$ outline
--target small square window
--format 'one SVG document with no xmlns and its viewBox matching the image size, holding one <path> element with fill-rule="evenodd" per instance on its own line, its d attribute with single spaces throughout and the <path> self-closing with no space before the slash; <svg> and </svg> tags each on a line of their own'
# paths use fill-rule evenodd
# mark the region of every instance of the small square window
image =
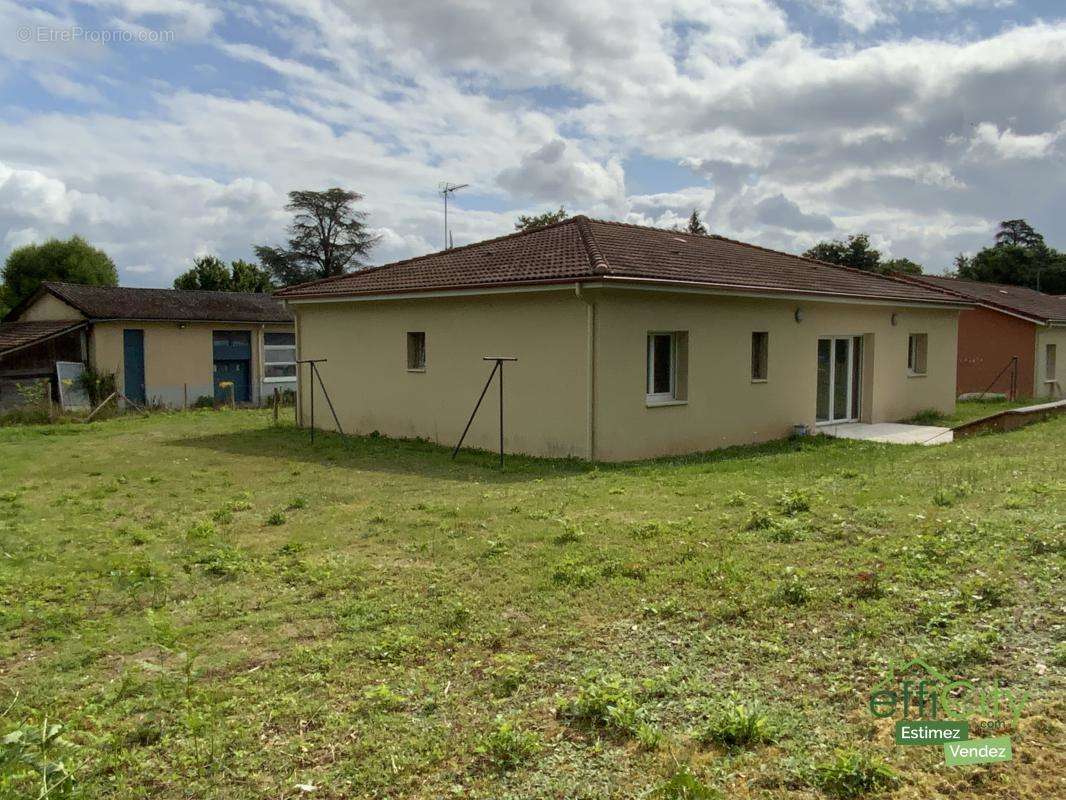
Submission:
<svg viewBox="0 0 1066 800">
<path fill-rule="evenodd" d="M 753 332 L 751 344 L 751 379 L 754 381 L 766 381 L 768 377 L 768 332 Z"/>
<path fill-rule="evenodd" d="M 425 370 L 426 366 L 426 341 L 424 332 L 407 332 L 407 370 Z"/>
<path fill-rule="evenodd" d="M 925 375 L 927 372 L 927 359 L 928 335 L 924 333 L 910 334 L 908 348 L 908 370 L 911 375 Z"/>
</svg>

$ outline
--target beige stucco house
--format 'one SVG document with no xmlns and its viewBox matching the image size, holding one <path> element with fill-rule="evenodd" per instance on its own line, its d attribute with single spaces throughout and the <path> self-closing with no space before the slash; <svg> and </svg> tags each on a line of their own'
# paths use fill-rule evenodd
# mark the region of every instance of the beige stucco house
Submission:
<svg viewBox="0 0 1066 800">
<path fill-rule="evenodd" d="M 11 396 L 15 382 L 48 377 L 55 383 L 55 361 L 79 362 L 115 376 L 119 391 L 134 403 L 181 407 L 206 397 L 227 400 L 231 392 L 238 403 L 256 403 L 277 389 L 294 391 L 296 384 L 295 344 L 292 317 L 281 302 L 266 294 L 88 286 L 45 282 L 37 292 L 7 314 L 0 326 L 0 391 Z"/>
<path fill-rule="evenodd" d="M 846 421 L 893 422 L 930 408 L 946 412 L 954 408 L 957 318 L 967 301 L 929 287 L 804 259 L 726 239 L 578 217 L 545 227 L 279 291 L 295 315 L 298 357 L 327 359 L 318 368 L 345 432 L 426 438 L 449 446 L 457 441 L 492 365 L 483 356 L 515 356 L 505 373 L 506 451 L 614 461 L 693 452 L 784 437 L 797 425 L 816 426 Z M 498 434 L 496 391 L 491 391 L 466 440 L 471 447 L 495 448 Z M 320 388 L 303 379 L 298 396 L 301 419 L 308 424 L 310 392 L 315 391 L 316 427 L 333 427 Z"/>
</svg>

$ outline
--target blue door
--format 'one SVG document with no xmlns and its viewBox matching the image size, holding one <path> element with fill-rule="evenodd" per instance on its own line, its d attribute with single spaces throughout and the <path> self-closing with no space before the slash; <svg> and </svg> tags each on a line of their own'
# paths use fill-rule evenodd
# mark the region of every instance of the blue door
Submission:
<svg viewBox="0 0 1066 800">
<path fill-rule="evenodd" d="M 251 402 L 250 364 L 251 358 L 251 335 L 249 331 L 213 331 L 214 368 L 214 394 L 217 402 L 230 402 L 230 387 L 222 385 L 232 383 L 233 398 L 237 402 Z"/>
<path fill-rule="evenodd" d="M 139 329 L 127 329 L 123 331 L 124 375 L 124 393 L 128 399 L 136 403 L 144 404 L 146 400 L 144 354 L 144 331 Z"/>
</svg>

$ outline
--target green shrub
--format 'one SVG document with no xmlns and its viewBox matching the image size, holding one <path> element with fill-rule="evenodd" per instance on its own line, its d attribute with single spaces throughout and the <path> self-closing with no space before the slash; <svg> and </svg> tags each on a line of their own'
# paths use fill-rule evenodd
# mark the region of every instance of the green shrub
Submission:
<svg viewBox="0 0 1066 800">
<path fill-rule="evenodd" d="M 556 565 L 552 573 L 552 581 L 556 584 L 570 586 L 577 588 L 587 588 L 595 584 L 600 575 L 600 571 L 589 565 L 573 559 L 567 559 Z"/>
<path fill-rule="evenodd" d="M 736 491 L 729 495 L 724 502 L 727 507 L 742 507 L 748 504 L 750 497 L 742 491 Z"/>
<path fill-rule="evenodd" d="M 275 526 L 279 526 L 285 524 L 286 518 L 283 512 L 279 511 L 274 511 L 267 517 L 266 522 L 268 525 Z"/>
<path fill-rule="evenodd" d="M 939 411 L 930 408 L 921 410 L 908 420 L 905 420 L 906 423 L 916 425 L 925 425 L 929 426 L 941 424 L 943 418 Z"/>
<path fill-rule="evenodd" d="M 817 765 L 814 771 L 814 784 L 825 793 L 833 797 L 842 798 L 854 798 L 890 787 L 898 783 L 898 778 L 894 770 L 880 758 L 864 753 L 852 751 L 838 751 L 833 758 Z"/>
<path fill-rule="evenodd" d="M 727 706 L 711 716 L 709 720 L 697 729 L 695 737 L 701 744 L 715 744 L 734 749 L 748 748 L 774 741 L 777 737 L 777 732 L 768 717 L 757 702 L 747 704 L 739 704 Z"/>
<path fill-rule="evenodd" d="M 296 510 L 301 510 L 307 508 L 307 502 L 305 498 L 301 497 L 295 497 L 288 503 L 287 510 L 291 511 Z"/>
<path fill-rule="evenodd" d="M 510 770 L 534 758 L 542 748 L 542 740 L 536 733 L 520 729 L 515 723 L 498 719 L 492 731 L 481 737 L 476 751 L 488 760 L 494 768 L 500 771 Z"/>
<path fill-rule="evenodd" d="M 195 409 L 201 409 L 214 408 L 215 404 L 215 400 L 213 396 L 205 395 L 201 395 L 192 403 L 191 407 Z"/>
<path fill-rule="evenodd" d="M 523 654 L 509 654 L 505 653 L 496 656 L 496 664 L 487 669 L 490 691 L 495 697 L 502 698 L 512 696 L 521 686 L 526 681 L 533 657 Z"/>
<path fill-rule="evenodd" d="M 71 796 L 75 782 L 74 776 L 65 763 L 65 757 L 73 756 L 74 747 L 61 736 L 64 726 L 46 721 L 41 725 L 31 725 L 9 732 L 0 739 L 0 794 L 5 797 L 61 798 Z"/>
</svg>

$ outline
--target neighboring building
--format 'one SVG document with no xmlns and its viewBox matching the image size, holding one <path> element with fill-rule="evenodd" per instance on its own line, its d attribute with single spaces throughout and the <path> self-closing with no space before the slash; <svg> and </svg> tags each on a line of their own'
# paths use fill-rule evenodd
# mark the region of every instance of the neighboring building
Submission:
<svg viewBox="0 0 1066 800">
<path fill-rule="evenodd" d="M 954 408 L 957 317 L 971 303 L 938 290 L 874 274 L 825 264 L 721 238 L 588 219 L 580 216 L 546 227 L 278 291 L 295 313 L 299 358 L 326 358 L 319 371 L 345 432 L 426 438 L 448 445 L 457 441 L 491 367 L 482 356 L 514 356 L 519 360 L 506 368 L 506 449 L 512 452 L 613 461 L 691 452 L 786 437 L 798 425 L 899 420 L 930 408 L 949 413 Z M 490 391 L 467 439 L 471 447 L 496 447 L 498 400 Z M 320 387 L 303 380 L 298 398 L 302 422 L 309 423 L 308 392 L 315 391 L 316 427 L 333 427 Z"/>
<path fill-rule="evenodd" d="M 924 275 L 905 277 L 913 282 L 948 292 L 975 303 L 976 307 L 960 314 L 959 330 L 957 394 L 962 395 L 986 392 L 1009 394 L 1014 387 L 1016 397 L 1047 399 L 1063 399 L 1066 373 L 1066 296 L 1050 295 L 1023 287 Z M 1014 371 L 1010 364 L 1017 357 L 1016 386 L 1011 387 Z"/>
<path fill-rule="evenodd" d="M 57 361 L 75 361 L 115 375 L 119 390 L 133 402 L 179 407 L 193 403 L 205 396 L 228 400 L 230 392 L 218 384 L 232 381 L 237 403 L 257 403 L 276 388 L 295 390 L 295 345 L 292 318 L 280 302 L 265 294 L 89 286 L 44 282 L 37 292 L 13 309 L 0 324 L 0 406 L 17 402 L 16 383 L 49 377 L 55 386 Z"/>
</svg>

